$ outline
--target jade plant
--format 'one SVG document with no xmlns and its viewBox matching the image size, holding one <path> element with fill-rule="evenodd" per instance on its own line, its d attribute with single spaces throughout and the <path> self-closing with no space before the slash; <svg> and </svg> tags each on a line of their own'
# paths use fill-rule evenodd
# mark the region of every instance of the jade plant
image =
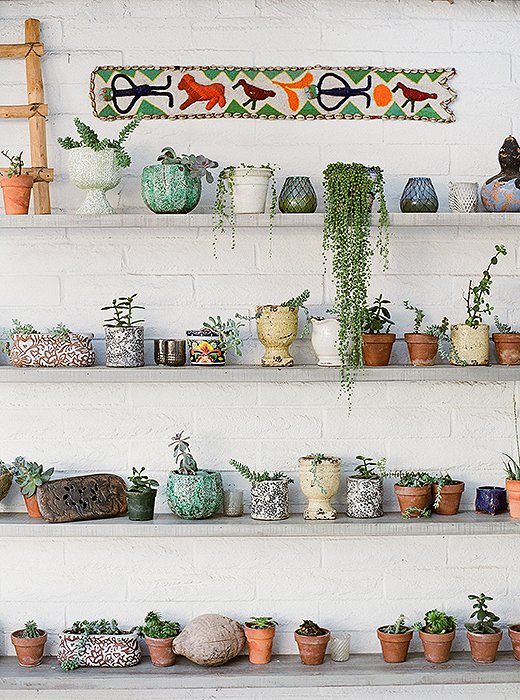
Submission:
<svg viewBox="0 0 520 700">
<path fill-rule="evenodd" d="M 128 491 L 138 493 L 145 493 L 149 491 L 157 489 L 160 483 L 154 479 L 150 479 L 145 473 L 146 468 L 144 467 L 139 468 L 133 467 L 132 470 L 132 474 L 128 478 L 131 485 L 128 489 Z"/>
<path fill-rule="evenodd" d="M 189 176 L 194 179 L 201 179 L 205 178 L 208 183 L 212 183 L 215 179 L 209 169 L 218 167 L 218 162 L 212 160 L 202 155 L 186 154 L 178 155 L 172 147 L 164 147 L 157 159 L 163 165 L 177 165 L 182 166 Z"/>
<path fill-rule="evenodd" d="M 422 631 L 431 634 L 447 634 L 456 630 L 456 621 L 455 617 L 446 614 L 445 612 L 434 609 L 425 613 L 424 622 L 420 621 L 413 624 L 412 627 L 415 631 Z"/>
<path fill-rule="evenodd" d="M 405 618 L 404 614 L 400 614 L 394 624 L 386 626 L 380 628 L 383 633 L 396 635 L 405 633 L 410 629 L 405 624 Z"/>
<path fill-rule="evenodd" d="M 386 458 L 382 458 L 376 461 L 375 461 L 370 457 L 359 455 L 355 457 L 360 463 L 354 469 L 354 474 L 349 478 L 361 479 L 365 479 L 369 480 L 384 477 L 384 468 L 386 464 Z"/>
<path fill-rule="evenodd" d="M 250 620 L 245 623 L 246 626 L 252 629 L 269 629 L 279 624 L 271 617 L 251 617 Z"/>
<path fill-rule="evenodd" d="M 145 322 L 141 319 L 134 320 L 133 315 L 134 311 L 138 309 L 143 310 L 145 307 L 134 304 L 134 300 L 138 294 L 134 294 L 127 297 L 114 298 L 111 304 L 100 309 L 104 311 L 113 311 L 113 317 L 105 320 L 105 325 L 108 327 L 116 328 L 130 327 Z"/>
<path fill-rule="evenodd" d="M 474 602 L 473 606 L 473 611 L 470 616 L 470 619 L 476 618 L 474 622 L 468 622 L 463 626 L 470 632 L 478 634 L 494 634 L 498 631 L 495 625 L 500 619 L 497 615 L 488 610 L 487 602 L 494 599 L 482 593 L 479 595 L 468 595 L 468 599 Z"/>
<path fill-rule="evenodd" d="M 86 620 L 74 622 L 70 629 L 65 632 L 81 636 L 76 642 L 74 655 L 71 659 L 67 659 L 61 662 L 61 668 L 66 671 L 73 671 L 80 667 L 85 652 L 91 635 L 118 635 L 125 634 L 119 628 L 118 623 L 114 620 L 108 621 L 103 619 L 91 621 Z"/>
<path fill-rule="evenodd" d="M 371 278 L 371 259 L 374 252 L 370 241 L 371 223 L 371 209 L 375 193 L 379 200 L 379 221 L 376 247 L 384 262 L 384 270 L 388 263 L 388 213 L 384 191 L 383 171 L 378 167 L 370 168 L 358 163 L 347 164 L 339 162 L 328 165 L 324 172 L 325 200 L 325 218 L 323 248 L 332 255 L 332 272 L 335 284 L 335 302 L 339 327 L 338 353 L 341 361 L 340 376 L 341 387 L 351 396 L 356 370 L 363 366 L 362 338 L 366 321 L 367 296 Z"/>
<path fill-rule="evenodd" d="M 222 352 L 225 353 L 232 348 L 238 356 L 242 355 L 241 347 L 243 342 L 240 336 L 239 329 L 245 325 L 242 323 L 238 323 L 232 319 L 223 320 L 218 314 L 215 318 L 211 316 L 202 324 L 203 328 L 210 330 L 218 335 L 218 341 Z"/>
<path fill-rule="evenodd" d="M 489 296 L 492 283 L 491 272 L 491 268 L 498 264 L 498 259 L 500 255 L 507 256 L 507 249 L 502 245 L 497 244 L 495 247 L 496 254 L 492 256 L 487 268 L 483 271 L 481 280 L 475 286 L 472 280 L 469 281 L 467 295 L 463 296 L 466 306 L 467 317 L 464 324 L 474 328 L 479 326 L 483 320 L 483 314 L 491 314 L 494 308 L 485 298 Z"/>
<path fill-rule="evenodd" d="M 513 395 L 513 414 L 516 451 L 516 459 L 507 454 L 503 453 L 504 460 L 503 461 L 505 473 L 508 480 L 520 481 L 520 445 L 518 421 L 518 413 L 516 397 L 517 396 Z"/>
<path fill-rule="evenodd" d="M 392 325 L 395 325 L 391 318 L 391 314 L 387 307 L 391 303 L 389 300 L 383 299 L 381 293 L 374 301 L 372 305 L 366 308 L 364 313 L 363 332 L 372 334 L 377 333 L 388 333 Z"/>
<path fill-rule="evenodd" d="M 24 163 L 22 158 L 23 154 L 23 151 L 16 155 L 11 156 L 8 151 L 3 151 L 2 149 L 1 153 L 9 162 L 9 166 L 6 174 L 8 178 L 17 177 L 22 175 L 22 170 Z"/>
<path fill-rule="evenodd" d="M 326 635 L 327 631 L 311 620 L 303 620 L 303 621 L 296 631 L 296 635 L 297 634 L 304 636 L 319 636 Z"/>
<path fill-rule="evenodd" d="M 117 165 L 123 169 L 131 165 L 131 158 L 124 146 L 125 142 L 138 125 L 142 117 L 140 116 L 134 118 L 123 127 L 119 133 L 117 139 L 100 139 L 98 135 L 91 127 L 87 125 L 78 118 L 74 118 L 74 123 L 79 136 L 79 140 L 70 137 L 60 138 L 57 139 L 58 143 L 66 150 L 70 150 L 82 147 L 90 148 L 95 151 L 101 151 L 111 149 L 115 151 L 115 160 Z"/>
<path fill-rule="evenodd" d="M 262 472 L 256 472 L 252 470 L 246 465 L 234 459 L 230 459 L 229 464 L 233 467 L 247 480 L 252 483 L 256 483 L 266 481 L 272 481 L 285 480 L 290 483 L 294 483 L 292 479 L 287 476 L 284 472 L 270 472 L 266 471 Z"/>
<path fill-rule="evenodd" d="M 25 498 L 30 498 L 35 495 L 37 489 L 45 483 L 49 481 L 54 471 L 53 467 L 44 470 L 43 465 L 28 461 L 24 457 L 20 456 L 14 460 L 13 464 L 16 483 L 20 486 L 22 494 Z"/>
<path fill-rule="evenodd" d="M 181 628 L 179 623 L 175 621 L 169 621 L 163 620 L 157 612 L 149 611 L 146 616 L 143 625 L 138 628 L 138 636 L 159 639 L 167 639 L 175 637 L 180 633 Z"/>
<path fill-rule="evenodd" d="M 172 442 L 169 443 L 169 447 L 173 447 L 173 455 L 177 468 L 175 473 L 186 475 L 195 475 L 198 471 L 197 463 L 191 452 L 189 442 L 190 436 L 183 437 L 183 431 L 182 431 L 171 438 Z"/>
</svg>

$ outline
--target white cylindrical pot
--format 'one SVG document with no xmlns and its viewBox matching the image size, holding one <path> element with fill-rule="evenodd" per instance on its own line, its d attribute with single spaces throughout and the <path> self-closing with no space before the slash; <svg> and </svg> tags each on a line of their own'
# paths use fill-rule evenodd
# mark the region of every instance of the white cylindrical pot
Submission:
<svg viewBox="0 0 520 700">
<path fill-rule="evenodd" d="M 346 484 L 346 514 L 348 517 L 364 519 L 383 517 L 383 479 L 378 477 L 371 479 L 365 479 L 353 477 L 348 477 Z"/>
<path fill-rule="evenodd" d="M 86 146 L 69 150 L 69 175 L 74 185 L 81 189 L 87 190 L 87 195 L 81 207 L 77 210 L 78 214 L 96 215 L 113 214 L 114 212 L 106 197 L 105 192 L 117 186 L 121 179 L 121 169 L 116 163 L 116 152 L 113 148 L 96 151 Z"/>
<path fill-rule="evenodd" d="M 129 327 L 105 327 L 106 355 L 106 366 L 113 367 L 139 367 L 144 365 L 144 328 L 141 326 L 131 326 Z"/>
<path fill-rule="evenodd" d="M 265 168 L 236 168 L 232 182 L 233 192 L 232 199 L 235 213 L 239 214 L 248 213 L 265 213 L 269 179 L 271 178 L 272 174 L 270 170 Z"/>
<path fill-rule="evenodd" d="M 454 365 L 489 365 L 489 326 L 486 324 L 480 324 L 476 327 L 472 327 L 465 324 L 456 324 L 451 326 L 451 347 L 450 362 Z"/>
<path fill-rule="evenodd" d="M 312 334 L 311 341 L 318 360 L 318 365 L 323 366 L 341 366 L 341 361 L 338 353 L 339 333 L 339 322 L 335 319 L 316 319 L 312 318 Z"/>
<path fill-rule="evenodd" d="M 259 520 L 283 520 L 289 518 L 289 496 L 288 483 L 287 479 L 281 479 L 277 480 L 269 480 L 251 483 L 251 518 Z"/>
<path fill-rule="evenodd" d="M 309 501 L 303 513 L 304 520 L 332 520 L 336 518 L 336 511 L 331 504 L 331 499 L 336 495 L 340 485 L 340 469 L 341 459 L 334 457 L 326 457 L 320 463 L 314 461 L 312 455 L 299 458 L 300 480 L 300 488 Z"/>
</svg>

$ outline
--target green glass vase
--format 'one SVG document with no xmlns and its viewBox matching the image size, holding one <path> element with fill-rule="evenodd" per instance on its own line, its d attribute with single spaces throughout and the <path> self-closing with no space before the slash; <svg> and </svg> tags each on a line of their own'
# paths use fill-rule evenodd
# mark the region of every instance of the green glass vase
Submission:
<svg viewBox="0 0 520 700">
<path fill-rule="evenodd" d="M 317 207 L 317 200 L 316 193 L 309 178 L 305 176 L 291 177 L 286 178 L 279 197 L 279 208 L 282 213 L 314 213 Z"/>
<path fill-rule="evenodd" d="M 182 165 L 165 164 L 147 166 L 142 170 L 141 185 L 141 191 L 143 199 L 148 208 L 155 213 L 187 213 L 193 210 L 200 200 L 202 187 L 200 179 L 191 177 Z"/>
</svg>

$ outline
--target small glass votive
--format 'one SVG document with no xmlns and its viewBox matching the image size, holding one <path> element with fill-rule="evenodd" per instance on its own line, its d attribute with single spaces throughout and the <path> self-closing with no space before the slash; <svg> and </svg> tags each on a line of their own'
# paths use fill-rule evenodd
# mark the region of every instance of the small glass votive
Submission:
<svg viewBox="0 0 520 700">
<path fill-rule="evenodd" d="M 331 660 L 339 662 L 348 661 L 350 654 L 350 649 L 351 635 L 347 633 L 331 636 L 329 649 L 330 651 Z"/>
<path fill-rule="evenodd" d="M 154 339 L 154 360 L 157 365 L 182 366 L 186 364 L 186 342 L 184 339 L 180 340 L 176 339 Z"/>
<path fill-rule="evenodd" d="M 231 517 L 243 516 L 243 490 L 230 489 L 224 491 L 224 515 Z"/>
</svg>

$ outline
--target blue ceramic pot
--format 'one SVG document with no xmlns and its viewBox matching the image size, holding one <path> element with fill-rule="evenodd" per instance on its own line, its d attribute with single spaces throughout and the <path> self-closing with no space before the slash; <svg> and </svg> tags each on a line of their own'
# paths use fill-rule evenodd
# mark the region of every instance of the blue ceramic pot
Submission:
<svg viewBox="0 0 520 700">
<path fill-rule="evenodd" d="M 400 202 L 401 211 L 407 213 L 433 213 L 438 210 L 439 202 L 431 179 L 427 177 L 411 177 L 408 181 L 403 191 Z"/>
<path fill-rule="evenodd" d="M 486 486 L 481 487 L 477 487 L 476 492 L 475 511 L 483 513 L 487 513 L 493 515 L 507 510 L 507 502 L 506 489 L 502 487 Z"/>
</svg>

